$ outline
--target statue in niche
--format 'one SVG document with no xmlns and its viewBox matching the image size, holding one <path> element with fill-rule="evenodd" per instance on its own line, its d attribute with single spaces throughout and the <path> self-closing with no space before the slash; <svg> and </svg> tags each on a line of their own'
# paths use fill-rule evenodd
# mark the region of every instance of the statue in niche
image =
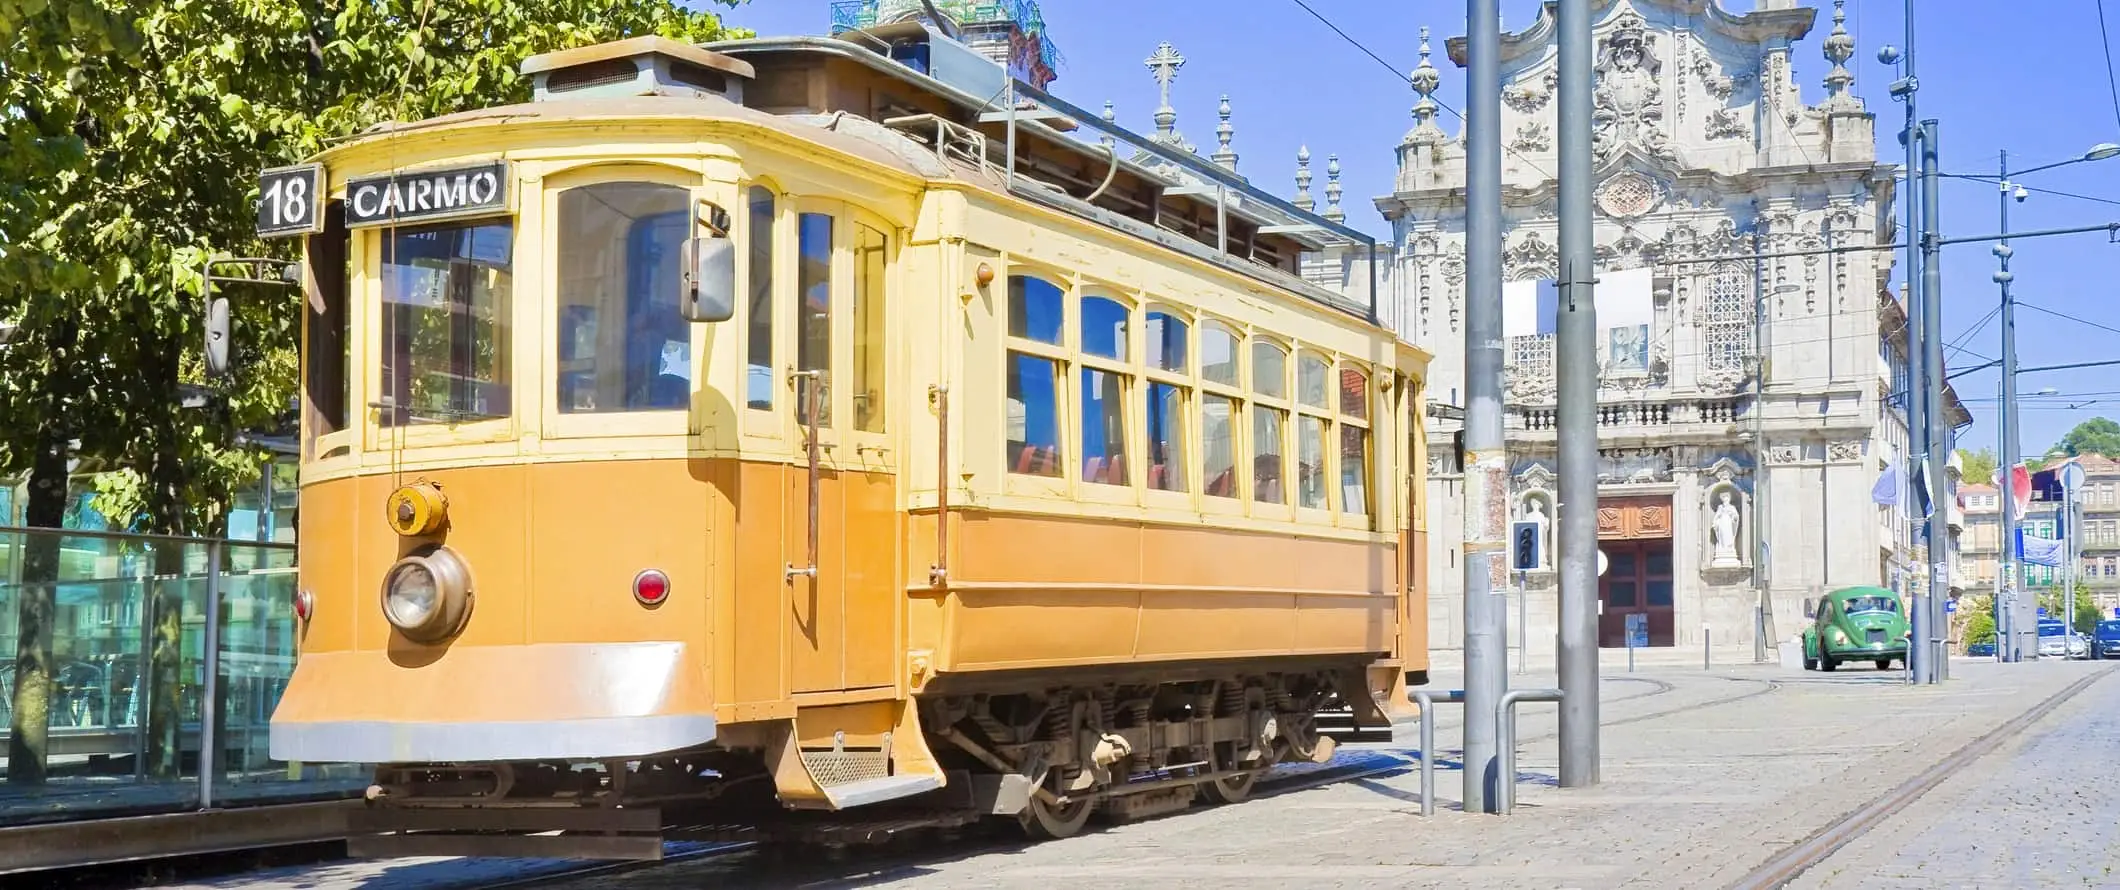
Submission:
<svg viewBox="0 0 2120 890">
<path fill-rule="evenodd" d="M 1527 497 L 1524 502 L 1524 510 L 1523 521 L 1534 523 L 1537 529 L 1537 539 L 1543 544 L 1549 540 L 1547 533 L 1549 526 L 1549 519 L 1545 512 L 1544 501 L 1538 497 Z M 1541 567 L 1548 564 L 1549 556 L 1542 545 L 1540 557 Z"/>
<path fill-rule="evenodd" d="M 1713 551 L 1710 568 L 1735 568 L 1741 565 L 1737 549 L 1737 541 L 1740 518 L 1738 509 L 1734 506 L 1732 493 L 1726 489 L 1720 492 L 1720 504 L 1715 508 L 1712 518 Z"/>
</svg>

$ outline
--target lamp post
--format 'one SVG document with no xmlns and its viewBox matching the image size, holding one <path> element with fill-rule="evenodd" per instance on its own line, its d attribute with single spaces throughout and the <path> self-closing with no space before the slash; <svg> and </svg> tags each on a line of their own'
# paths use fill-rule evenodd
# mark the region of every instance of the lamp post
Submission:
<svg viewBox="0 0 2120 890">
<path fill-rule="evenodd" d="M 2016 534 L 2020 522 L 2014 497 L 2014 470 L 2019 461 L 2018 408 L 2016 386 L 2017 364 L 2015 350 L 2014 300 L 2010 287 L 2014 277 L 2009 267 L 2013 251 L 2006 237 L 1992 248 L 2000 265 L 1993 277 L 2000 291 L 2002 385 L 2001 432 L 2003 451 L 1999 457 L 2002 470 L 2002 544 L 2001 576 L 2005 598 L 2013 598 L 2017 587 L 2021 555 L 2018 551 Z M 1999 233 L 2006 236 L 2009 231 L 2009 208 L 2012 202 L 2025 200 L 2030 193 L 2011 179 L 2016 177 L 2078 163 L 2109 159 L 2120 155 L 2120 144 L 2100 143 L 2075 158 L 2012 172 L 2008 168 L 2008 152 L 2001 152 L 1998 182 Z"/>
</svg>

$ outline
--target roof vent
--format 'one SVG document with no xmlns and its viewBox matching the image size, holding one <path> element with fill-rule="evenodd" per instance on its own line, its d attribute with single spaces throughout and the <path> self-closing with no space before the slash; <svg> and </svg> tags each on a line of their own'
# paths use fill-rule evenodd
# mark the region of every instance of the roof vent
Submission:
<svg viewBox="0 0 2120 890">
<path fill-rule="evenodd" d="M 747 62 L 663 37 L 647 36 L 531 56 L 522 63 L 520 72 L 533 77 L 534 101 L 599 97 L 666 96 L 693 97 L 716 96 L 741 104 L 743 96 L 742 83 L 756 76 L 753 67 Z"/>
</svg>

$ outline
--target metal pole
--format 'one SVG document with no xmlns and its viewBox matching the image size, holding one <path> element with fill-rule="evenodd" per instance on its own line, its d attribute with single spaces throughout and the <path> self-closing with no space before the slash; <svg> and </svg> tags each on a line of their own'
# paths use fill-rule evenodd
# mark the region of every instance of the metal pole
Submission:
<svg viewBox="0 0 2120 890">
<path fill-rule="evenodd" d="M 1910 371 L 1905 410 L 1909 440 L 1906 474 L 1911 483 L 1917 463 L 1925 458 L 1925 392 L 1924 355 L 1921 349 L 1922 275 L 1923 252 L 1917 249 L 1922 220 L 1921 191 L 1915 187 L 1921 175 L 1916 95 L 1918 88 L 1916 69 L 1914 0 L 1906 0 L 1903 16 L 1905 45 L 1899 80 L 1892 85 L 1892 94 L 1902 96 L 1906 111 L 1901 136 L 1906 156 L 1905 194 L 1907 209 L 1907 306 L 1907 362 Z M 1927 597 L 1916 571 L 1905 571 L 1911 634 L 1907 663 L 1911 682 L 1924 683 L 1928 662 L 1925 635 Z M 1918 530 L 1921 517 L 1912 510 L 1916 500 L 1910 487 L 1902 508 L 1908 522 L 1907 543 L 1910 557 L 1922 537 Z"/>
<path fill-rule="evenodd" d="M 1464 476 L 1465 655 L 1464 802 L 1465 812 L 1494 812 L 1496 781 L 1495 743 L 1497 704 L 1506 684 L 1505 645 L 1499 594 L 1506 581 L 1504 518 L 1507 470 L 1501 399 L 1503 368 L 1501 301 L 1501 164 L 1498 0 L 1466 0 L 1468 13 L 1466 308 L 1466 388 Z M 1563 523 L 1568 513 L 1564 503 L 1559 510 Z"/>
<path fill-rule="evenodd" d="M 1517 581 L 1517 607 L 1518 653 L 1516 672 L 1520 674 L 1525 672 L 1528 659 L 1528 619 L 1526 590 L 1527 584 L 1527 574 L 1519 571 Z"/>
<path fill-rule="evenodd" d="M 1594 247 L 1590 189 L 1592 181 L 1592 19 L 1589 0 L 1560 0 L 1557 10 L 1558 42 L 1559 255 L 1560 265 L 1556 353 L 1557 395 L 1558 546 L 1557 677 L 1563 695 L 1559 710 L 1559 784 L 1563 787 L 1588 787 L 1600 781 L 1597 621 L 1597 367 Z"/>
<path fill-rule="evenodd" d="M 1937 255 L 1940 222 L 1938 122 L 1934 118 L 1921 122 L 1923 241 L 1922 331 L 1926 374 L 1925 385 L 1928 456 L 1928 479 L 1932 509 L 1928 522 L 1930 585 L 1928 608 L 1930 669 L 1926 682 L 1939 684 L 1947 676 L 1944 654 L 1945 603 L 1949 584 L 1950 546 L 1948 526 L 1951 502 L 1946 467 L 1949 454 L 1949 426 L 1944 403 L 1941 264 Z"/>
<path fill-rule="evenodd" d="M 2006 181 L 1999 186 L 1999 231 L 2005 236 L 1993 249 L 2001 265 L 1993 277 L 2000 289 L 2000 305 L 2002 379 L 2000 431 L 2001 441 L 2000 457 L 2002 470 L 2002 527 L 1998 602 L 2014 600 L 2019 581 L 2021 555 L 2018 551 L 2017 538 L 2020 521 L 2014 499 L 2014 470 L 2020 459 L 2017 429 L 2018 416 L 2015 342 L 2014 299 L 2010 286 L 2014 276 L 2009 267 L 2012 250 L 2008 241 L 2010 190 Z M 2007 649 L 1998 645 L 1998 659 L 2016 662 L 2016 640 L 2012 635 Z M 1999 162 L 2002 179 L 2007 180 L 2008 154 L 2004 151 Z"/>
<path fill-rule="evenodd" d="M 202 647 L 203 676 L 200 707 L 200 748 L 198 756 L 198 788 L 200 809 L 210 809 L 213 804 L 214 781 L 218 771 L 219 728 L 216 722 L 216 701 L 219 694 L 221 593 L 222 555 L 223 543 L 217 539 L 207 541 L 204 616 Z"/>
</svg>

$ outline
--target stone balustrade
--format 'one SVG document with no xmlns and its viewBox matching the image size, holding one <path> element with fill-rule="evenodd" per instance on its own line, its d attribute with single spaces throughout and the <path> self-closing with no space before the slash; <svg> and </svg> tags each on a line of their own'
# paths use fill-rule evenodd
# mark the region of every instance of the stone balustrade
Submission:
<svg viewBox="0 0 2120 890">
<path fill-rule="evenodd" d="M 1596 413 L 1599 429 L 1651 429 L 1698 424 L 1727 424 L 1736 422 L 1741 415 L 1744 402 L 1743 397 L 1694 397 L 1601 402 Z M 1507 417 L 1510 427 L 1535 432 L 1551 432 L 1557 430 L 1557 408 L 1553 406 L 1508 406 Z"/>
</svg>

